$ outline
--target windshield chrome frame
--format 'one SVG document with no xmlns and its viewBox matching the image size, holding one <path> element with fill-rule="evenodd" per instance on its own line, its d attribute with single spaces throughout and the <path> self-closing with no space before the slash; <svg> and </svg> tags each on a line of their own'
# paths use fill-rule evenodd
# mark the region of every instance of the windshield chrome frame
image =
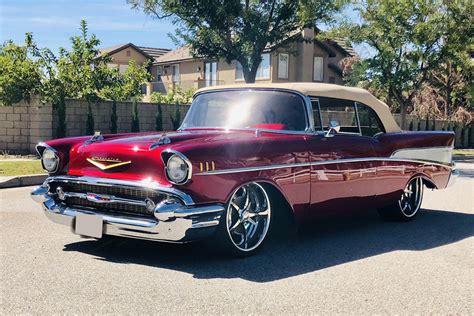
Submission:
<svg viewBox="0 0 474 316">
<path fill-rule="evenodd" d="M 197 96 L 205 94 L 221 92 L 226 91 L 278 91 L 295 94 L 302 98 L 306 112 L 305 116 L 306 124 L 306 128 L 302 131 L 280 130 L 257 128 L 239 128 L 213 127 L 210 126 L 206 127 L 191 127 L 187 129 L 217 129 L 230 130 L 258 131 L 274 133 L 287 134 L 312 134 L 315 132 L 314 125 L 314 121 L 312 107 L 310 98 L 306 95 L 297 91 L 289 89 L 279 88 L 268 88 L 250 87 L 248 88 L 230 88 L 214 89 L 209 91 L 205 91 L 196 93 L 193 97 L 193 101 Z M 181 126 L 178 129 L 178 131 L 182 131 L 187 130 Z M 189 109 L 183 121 L 184 122 L 189 114 Z"/>
</svg>

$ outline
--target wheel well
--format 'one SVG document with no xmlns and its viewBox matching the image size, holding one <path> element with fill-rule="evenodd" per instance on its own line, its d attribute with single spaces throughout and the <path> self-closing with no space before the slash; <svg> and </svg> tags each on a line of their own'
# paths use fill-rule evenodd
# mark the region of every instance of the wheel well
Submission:
<svg viewBox="0 0 474 316">
<path fill-rule="evenodd" d="M 265 190 L 269 193 L 270 199 L 272 206 L 272 210 L 278 209 L 278 211 L 274 213 L 277 216 L 274 216 L 276 226 L 280 229 L 291 227 L 295 227 L 295 219 L 293 210 L 286 198 L 280 190 L 272 184 L 265 182 L 256 182 L 263 186 Z"/>
<path fill-rule="evenodd" d="M 436 185 L 430 180 L 425 177 L 422 177 L 423 181 L 423 183 L 427 188 L 432 189 L 437 189 Z"/>
</svg>

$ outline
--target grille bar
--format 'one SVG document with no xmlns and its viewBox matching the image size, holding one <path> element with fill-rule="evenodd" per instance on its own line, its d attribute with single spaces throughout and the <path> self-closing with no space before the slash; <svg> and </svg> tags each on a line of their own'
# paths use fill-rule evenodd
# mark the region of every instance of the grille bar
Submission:
<svg viewBox="0 0 474 316">
<path fill-rule="evenodd" d="M 169 195 L 158 191 L 145 188 L 135 187 L 116 186 L 84 183 L 82 182 L 62 181 L 49 181 L 50 190 L 50 194 L 56 195 L 57 200 L 67 206 L 74 207 L 84 207 L 96 209 L 103 212 L 120 213 L 144 216 L 153 216 L 153 210 L 148 210 L 146 206 L 149 199 L 156 204 L 169 197 Z M 57 191 L 62 192 L 60 198 Z"/>
</svg>

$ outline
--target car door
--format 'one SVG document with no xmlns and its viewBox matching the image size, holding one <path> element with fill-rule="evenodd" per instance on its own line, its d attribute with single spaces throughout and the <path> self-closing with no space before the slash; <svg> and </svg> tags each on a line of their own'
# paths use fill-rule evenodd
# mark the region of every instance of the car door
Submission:
<svg viewBox="0 0 474 316">
<path fill-rule="evenodd" d="M 311 194 L 310 198 L 311 204 L 311 212 L 320 211 L 333 211 L 369 207 L 373 205 L 375 195 L 374 184 L 375 170 L 369 158 L 375 155 L 374 138 L 362 135 L 356 103 L 350 100 L 318 97 L 312 99 L 315 132 L 309 141 L 309 152 L 311 164 Z M 336 133 L 328 133 L 330 121 L 339 125 L 341 129 Z"/>
</svg>

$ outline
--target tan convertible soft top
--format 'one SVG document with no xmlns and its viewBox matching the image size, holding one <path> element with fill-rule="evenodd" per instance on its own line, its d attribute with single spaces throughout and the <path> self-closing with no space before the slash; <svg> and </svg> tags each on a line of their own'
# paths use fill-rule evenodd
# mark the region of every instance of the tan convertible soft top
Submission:
<svg viewBox="0 0 474 316">
<path fill-rule="evenodd" d="M 386 132 L 400 132 L 401 130 L 391 114 L 388 106 L 383 102 L 379 100 L 366 90 L 360 88 L 348 87 L 334 84 L 294 82 L 294 83 L 243 84 L 216 86 L 199 89 L 196 93 L 199 93 L 204 91 L 239 88 L 257 88 L 284 89 L 293 90 L 309 96 L 334 98 L 351 100 L 368 105 L 375 111 L 381 120 L 385 128 Z"/>
</svg>

